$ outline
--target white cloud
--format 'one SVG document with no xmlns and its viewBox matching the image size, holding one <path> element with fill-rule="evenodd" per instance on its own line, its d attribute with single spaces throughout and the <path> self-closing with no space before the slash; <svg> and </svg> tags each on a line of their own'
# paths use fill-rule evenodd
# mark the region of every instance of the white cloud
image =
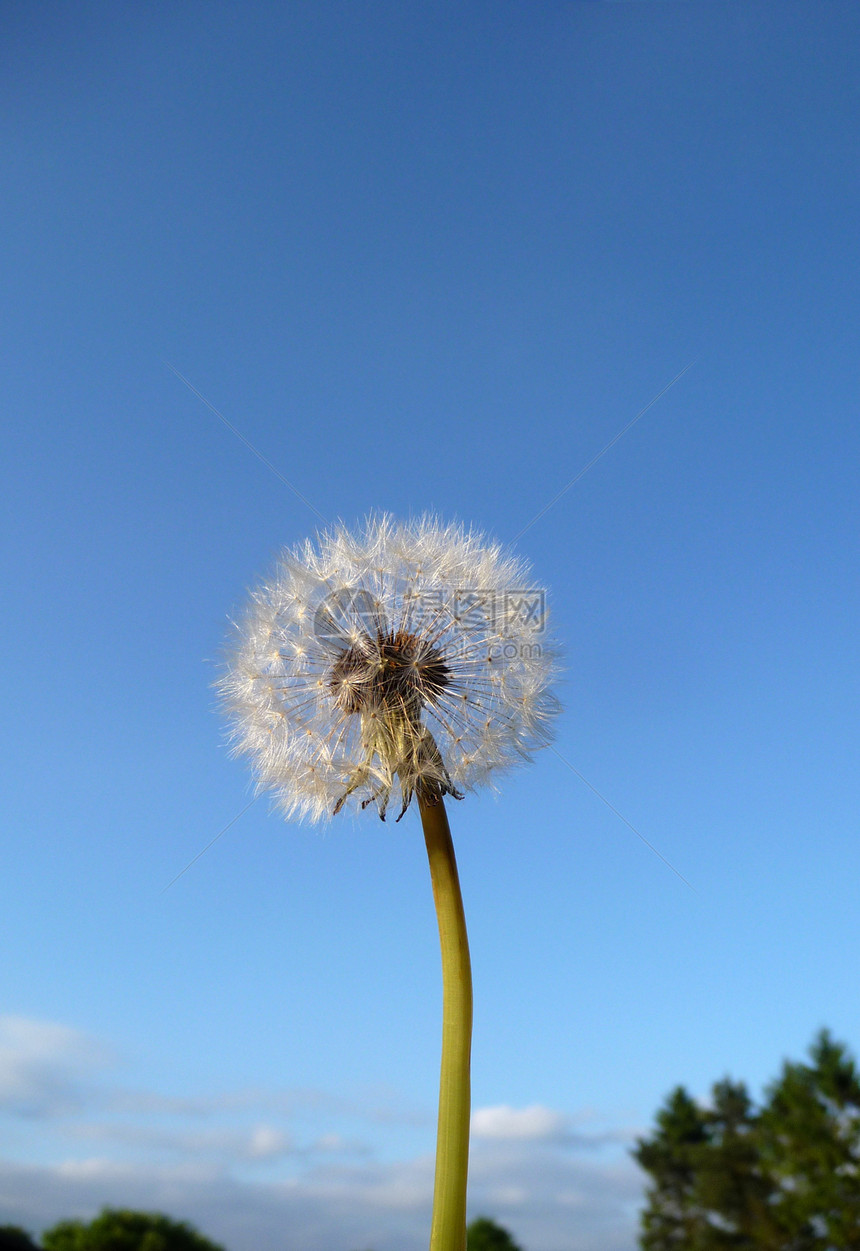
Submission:
<svg viewBox="0 0 860 1251">
<path fill-rule="evenodd" d="M 106 1204 L 162 1211 L 191 1222 L 230 1251 L 418 1251 L 426 1246 L 435 1169 L 431 1151 L 432 1126 L 424 1127 L 425 1114 L 402 1109 L 390 1091 L 349 1098 L 320 1091 L 266 1091 L 266 1089 L 165 1096 L 156 1092 L 132 1092 L 97 1071 L 106 1066 L 107 1051 L 82 1033 L 50 1022 L 0 1016 L 0 1111 L 13 1116 L 25 1157 L 42 1163 L 0 1163 L 0 1199 L 5 1219 L 36 1232 L 68 1216 L 93 1216 Z M 586 1135 L 573 1131 L 584 1120 L 540 1104 L 517 1108 L 505 1104 L 475 1109 L 470 1173 L 470 1216 L 488 1214 L 511 1230 L 526 1251 L 633 1251 L 642 1180 L 626 1152 L 629 1131 L 611 1130 Z M 381 1120 L 400 1128 L 401 1150 L 410 1150 L 409 1158 L 379 1160 L 372 1145 L 390 1140 L 387 1129 L 380 1137 Z M 403 1148 L 402 1133 L 411 1132 L 412 1148 Z"/>
<path fill-rule="evenodd" d="M 504 1105 L 476 1109 L 473 1113 L 471 1125 L 472 1135 L 477 1138 L 496 1139 L 558 1140 L 566 1135 L 568 1120 L 564 1115 L 542 1105 L 534 1105 L 519 1109 Z"/>
<path fill-rule="evenodd" d="M 299 1178 L 264 1184 L 243 1182 L 215 1169 L 189 1164 L 173 1168 L 148 1168 L 100 1159 L 72 1160 L 51 1169 L 0 1164 L 0 1195 L 4 1200 L 5 1219 L 37 1231 L 69 1215 L 92 1216 L 105 1204 L 161 1211 L 193 1222 L 202 1232 L 232 1251 L 348 1251 L 371 1246 L 377 1251 L 424 1251 L 429 1225 L 433 1178 L 433 1158 L 425 1156 L 402 1162 L 316 1167 Z M 486 1213 L 508 1228 L 526 1251 L 633 1251 L 635 1244 L 635 1209 L 641 1197 L 641 1180 L 632 1162 L 622 1158 L 607 1164 L 578 1159 L 572 1152 L 545 1144 L 475 1144 L 470 1183 L 470 1217 Z"/>
<path fill-rule="evenodd" d="M 372 1154 L 370 1144 L 353 1138 L 349 1138 L 337 1133 L 327 1133 L 319 1136 L 308 1148 L 308 1154 L 350 1156 L 367 1156 Z"/>
<path fill-rule="evenodd" d="M 64 1025 L 7 1014 L 0 1016 L 0 1109 L 28 1117 L 40 1117 L 60 1114 L 80 1105 L 86 1093 L 86 1079 L 108 1062 L 108 1055 L 103 1046 L 88 1035 Z"/>
<path fill-rule="evenodd" d="M 370 1091 L 362 1097 L 348 1098 L 313 1088 L 270 1089 L 249 1088 L 196 1096 L 184 1095 L 169 1095 L 154 1091 L 117 1088 L 110 1092 L 106 1105 L 112 1113 L 154 1115 L 159 1114 L 205 1118 L 224 1113 L 238 1114 L 255 1112 L 274 1113 L 288 1117 L 300 1114 L 315 1113 L 349 1117 L 379 1124 L 392 1124 L 421 1127 L 434 1124 L 436 1119 L 425 1111 L 408 1107 L 390 1091 Z"/>
<path fill-rule="evenodd" d="M 131 1148 L 140 1159 L 143 1154 L 161 1159 L 187 1155 L 199 1161 L 206 1160 L 226 1166 L 240 1161 L 268 1160 L 289 1154 L 294 1148 L 289 1135 L 281 1129 L 268 1124 L 245 1127 L 217 1127 L 190 1130 L 168 1126 L 160 1127 L 123 1122 L 83 1122 L 66 1128 L 65 1136 L 98 1143 L 103 1146 Z"/>
<path fill-rule="evenodd" d="M 588 1145 L 585 1158 L 567 1144 L 508 1140 L 475 1144 L 470 1171 L 470 1213 L 490 1215 L 513 1233 L 517 1242 L 528 1251 L 631 1251 L 635 1245 L 636 1213 L 642 1201 L 642 1176 L 629 1156 L 616 1149 L 611 1160 L 597 1160 Z"/>
<path fill-rule="evenodd" d="M 252 1130 L 248 1144 L 248 1152 L 251 1157 L 257 1159 L 269 1159 L 286 1154 L 290 1149 L 290 1140 L 283 1132 L 269 1125 L 258 1125 Z"/>
</svg>

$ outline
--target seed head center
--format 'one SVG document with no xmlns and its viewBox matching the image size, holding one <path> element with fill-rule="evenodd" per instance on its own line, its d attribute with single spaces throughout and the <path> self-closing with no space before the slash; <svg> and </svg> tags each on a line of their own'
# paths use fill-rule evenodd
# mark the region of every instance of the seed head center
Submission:
<svg viewBox="0 0 860 1251">
<path fill-rule="evenodd" d="M 411 721 L 417 720 L 424 704 L 436 702 L 450 682 L 450 672 L 439 648 L 404 629 L 393 632 L 363 635 L 339 655 L 331 667 L 328 680 L 330 690 L 340 708 L 346 713 L 379 712 L 405 717 Z"/>
</svg>

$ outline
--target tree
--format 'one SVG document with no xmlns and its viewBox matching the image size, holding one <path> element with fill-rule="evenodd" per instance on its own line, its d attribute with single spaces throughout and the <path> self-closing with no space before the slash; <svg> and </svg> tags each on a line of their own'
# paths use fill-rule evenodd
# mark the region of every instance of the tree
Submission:
<svg viewBox="0 0 860 1251">
<path fill-rule="evenodd" d="M 843 1046 L 834 1042 L 827 1031 L 822 1031 L 810 1049 L 811 1065 L 785 1062 L 780 1078 L 767 1089 L 768 1100 L 760 1115 L 759 1132 L 761 1156 L 775 1186 L 774 1216 L 784 1247 L 860 1250 L 860 1080 L 855 1063 Z"/>
<path fill-rule="evenodd" d="M 655 1133 L 638 1141 L 634 1156 L 651 1178 L 641 1219 L 640 1243 L 644 1251 L 860 1251 L 860 1077 L 847 1049 L 822 1030 L 810 1049 L 811 1064 L 786 1063 L 779 1079 L 768 1087 L 761 1108 L 754 1108 L 744 1085 L 727 1080 L 714 1084 L 709 1105 L 698 1105 L 681 1086 L 672 1092 L 658 1114 Z"/>
<path fill-rule="evenodd" d="M 647 1191 L 648 1205 L 643 1214 L 641 1244 L 645 1251 L 661 1251 L 695 1245 L 697 1232 L 701 1224 L 701 1212 L 696 1193 L 696 1184 L 702 1147 L 708 1142 L 706 1116 L 682 1087 L 677 1087 L 670 1095 L 657 1117 L 658 1128 L 651 1140 L 639 1140 L 634 1154 L 641 1167 L 651 1174 L 654 1181 Z"/>
<path fill-rule="evenodd" d="M 88 1223 L 73 1220 L 61 1222 L 44 1233 L 42 1239 L 44 1251 L 224 1251 L 221 1247 L 202 1236 L 190 1224 L 175 1221 L 162 1214 L 105 1208 L 98 1217 Z"/>
<path fill-rule="evenodd" d="M 488 1217 L 479 1217 L 467 1226 L 467 1251 L 521 1251 L 509 1232 Z"/>
<path fill-rule="evenodd" d="M 26 1231 L 19 1227 L 11 1225 L 0 1226 L 0 1251 L 39 1251 L 39 1247 Z"/>
</svg>

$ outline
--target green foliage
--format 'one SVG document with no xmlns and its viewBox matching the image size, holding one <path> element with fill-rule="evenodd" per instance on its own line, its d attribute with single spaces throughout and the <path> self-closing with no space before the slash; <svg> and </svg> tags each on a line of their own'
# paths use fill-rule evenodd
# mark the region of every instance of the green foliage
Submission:
<svg viewBox="0 0 860 1251">
<path fill-rule="evenodd" d="M 177 1222 L 164 1215 L 106 1208 L 92 1222 L 64 1221 L 42 1234 L 43 1251 L 223 1251 L 223 1249 L 196 1232 L 192 1226 L 183 1222 Z"/>
<path fill-rule="evenodd" d="M 0 1251 L 39 1251 L 38 1245 L 25 1230 L 19 1227 L 10 1225 L 0 1226 Z"/>
<path fill-rule="evenodd" d="M 479 1217 L 467 1226 L 467 1251 L 521 1251 L 510 1234 L 502 1227 L 487 1217 Z"/>
<path fill-rule="evenodd" d="M 641 1222 L 640 1243 L 644 1251 L 860 1251 L 860 1077 L 847 1049 L 823 1030 L 810 1049 L 810 1063 L 786 1063 L 779 1078 L 767 1088 L 762 1106 L 754 1109 L 744 1085 L 725 1080 L 714 1085 L 708 1107 L 699 1106 L 681 1087 L 673 1091 L 658 1114 L 654 1134 L 639 1141 L 633 1155 L 651 1178 Z"/>
</svg>

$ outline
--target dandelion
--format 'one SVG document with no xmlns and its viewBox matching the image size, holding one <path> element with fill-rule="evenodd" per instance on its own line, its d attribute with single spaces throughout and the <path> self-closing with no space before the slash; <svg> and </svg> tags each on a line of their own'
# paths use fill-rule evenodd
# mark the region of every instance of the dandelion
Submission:
<svg viewBox="0 0 860 1251">
<path fill-rule="evenodd" d="M 533 588 L 527 567 L 478 535 L 428 519 L 400 524 L 384 516 L 372 519 L 359 535 L 343 529 L 282 555 L 273 576 L 254 592 L 248 613 L 237 629 L 235 649 L 220 689 L 232 721 L 236 750 L 251 757 L 260 788 L 273 791 L 286 814 L 322 819 L 348 806 L 375 806 L 384 820 L 393 788 L 399 784 L 400 817 L 415 795 L 430 802 L 484 785 L 547 742 L 549 723 L 556 706 L 548 691 L 556 656 L 546 640 L 543 595 Z"/>
<path fill-rule="evenodd" d="M 439 925 L 443 970 L 443 1048 L 431 1251 L 464 1251 L 469 1120 L 469 1070 L 472 1000 L 469 954 L 458 876 L 444 802 L 489 783 L 549 741 L 557 703 L 549 688 L 556 671 L 556 654 L 546 634 L 545 594 L 533 586 L 527 565 L 478 534 L 428 518 L 403 524 L 383 515 L 371 518 L 359 533 L 340 527 L 282 555 L 272 576 L 254 591 L 245 618 L 237 624 L 230 662 L 218 686 L 231 722 L 235 751 L 250 757 L 260 790 L 271 790 L 284 813 L 318 820 L 373 806 L 383 821 L 396 794 L 399 822 L 415 798 L 422 819 Z"/>
</svg>

